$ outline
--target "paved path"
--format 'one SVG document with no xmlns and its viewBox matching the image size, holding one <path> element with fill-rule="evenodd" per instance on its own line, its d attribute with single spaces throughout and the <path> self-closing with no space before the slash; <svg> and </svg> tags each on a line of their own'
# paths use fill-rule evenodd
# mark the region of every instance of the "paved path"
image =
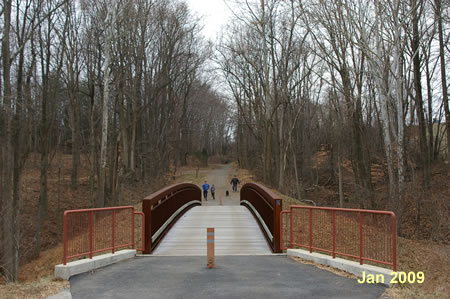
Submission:
<svg viewBox="0 0 450 299">
<path fill-rule="evenodd" d="M 206 227 L 215 227 L 215 255 L 258 255 L 271 254 L 271 251 L 255 219 L 246 207 L 242 206 L 199 206 L 191 209 L 178 220 L 161 242 L 152 255 L 187 256 L 206 256 Z"/>
<path fill-rule="evenodd" d="M 378 298 L 384 291 L 383 286 L 373 285 L 360 285 L 355 279 L 341 277 L 310 265 L 300 264 L 284 256 L 218 256 L 216 260 L 216 269 L 206 269 L 206 257 L 140 257 L 103 268 L 93 272 L 75 276 L 70 279 L 71 292 L 74 299 L 129 298 L 137 299 L 142 298 L 313 298 Z"/>
<path fill-rule="evenodd" d="M 239 192 L 233 192 L 230 182 L 230 176 L 234 175 L 232 167 L 229 163 L 226 165 L 219 165 L 217 168 L 210 170 L 207 176 L 207 180 L 210 185 L 214 184 L 216 189 L 215 193 L 216 200 L 211 200 L 211 194 L 209 191 L 208 197 L 208 201 L 204 201 L 202 197 L 202 204 L 206 206 L 216 206 L 220 204 L 226 206 L 235 205 L 239 206 Z M 226 196 L 226 191 L 229 190 L 229 196 Z M 241 185 L 238 189 L 240 190 Z"/>
</svg>

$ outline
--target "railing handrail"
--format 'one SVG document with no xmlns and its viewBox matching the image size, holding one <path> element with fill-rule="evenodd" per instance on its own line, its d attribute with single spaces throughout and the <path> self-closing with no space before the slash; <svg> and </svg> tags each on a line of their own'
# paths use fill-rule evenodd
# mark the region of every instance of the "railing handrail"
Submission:
<svg viewBox="0 0 450 299">
<path fill-rule="evenodd" d="M 395 213 L 391 211 L 375 210 L 358 209 L 342 208 L 327 207 L 311 206 L 292 205 L 291 207 L 290 205 L 290 209 L 295 208 L 310 209 L 329 210 L 339 211 L 352 212 L 358 212 L 374 214 L 381 214 L 390 215 L 395 217 Z"/>
<path fill-rule="evenodd" d="M 318 207 L 308 206 L 292 205 L 288 211 L 281 211 L 280 216 L 280 248 L 284 250 L 289 248 L 284 247 L 283 240 L 283 214 L 288 214 L 290 223 L 289 234 L 289 247 L 298 246 L 308 248 L 311 253 L 313 249 L 331 254 L 335 258 L 336 254 L 348 257 L 359 259 L 362 265 L 364 260 L 392 266 L 394 272 L 397 268 L 396 251 L 396 216 L 394 212 L 390 211 L 375 210 L 355 209 L 338 208 L 328 207 Z M 391 217 L 391 231 L 386 234 L 392 233 L 391 239 L 392 253 L 392 263 L 390 262 L 374 259 L 364 256 L 363 243 L 363 214 L 387 215 Z M 359 256 L 337 251 L 336 248 L 336 212 L 349 212 L 358 214 L 359 236 Z M 313 227 L 312 222 L 313 218 L 312 213 L 313 210 L 320 210 L 331 211 L 331 215 L 332 219 L 331 223 L 332 227 L 332 250 L 312 246 L 313 237 Z M 309 228 L 308 245 L 300 244 L 294 244 L 293 239 L 293 209 L 304 209 L 310 211 L 308 216 Z"/>
<path fill-rule="evenodd" d="M 117 207 L 113 207 L 97 208 L 79 209 L 70 210 L 66 210 L 64 213 L 64 215 L 75 213 L 89 212 L 94 211 L 99 211 L 97 212 L 103 211 L 116 210 L 129 209 L 133 209 L 134 211 L 134 206 L 119 206 Z"/>
<path fill-rule="evenodd" d="M 148 200 L 152 201 L 152 204 L 162 198 L 172 194 L 177 191 L 180 191 L 184 189 L 194 189 L 199 188 L 198 186 L 192 183 L 179 183 L 177 184 L 173 184 L 157 191 L 145 197 L 144 200 Z"/>
</svg>

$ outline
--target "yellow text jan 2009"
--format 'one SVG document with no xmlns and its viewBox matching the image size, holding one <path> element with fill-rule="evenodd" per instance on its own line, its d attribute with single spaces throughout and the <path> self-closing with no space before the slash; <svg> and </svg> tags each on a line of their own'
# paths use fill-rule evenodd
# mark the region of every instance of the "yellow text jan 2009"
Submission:
<svg viewBox="0 0 450 299">
<path fill-rule="evenodd" d="M 390 284 L 412 284 L 416 283 L 421 284 L 425 281 L 425 277 L 424 272 L 420 271 L 418 272 L 391 272 Z M 385 283 L 385 276 L 381 274 L 367 274 L 363 271 L 363 276 L 356 281 L 361 284 L 370 284 Z"/>
</svg>

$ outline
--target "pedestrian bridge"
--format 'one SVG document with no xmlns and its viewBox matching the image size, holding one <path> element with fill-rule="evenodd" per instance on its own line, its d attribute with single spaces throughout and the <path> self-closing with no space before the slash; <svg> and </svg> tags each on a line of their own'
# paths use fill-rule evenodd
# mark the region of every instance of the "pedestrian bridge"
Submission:
<svg viewBox="0 0 450 299">
<path fill-rule="evenodd" d="M 164 256 L 205 256 L 207 247 L 207 228 L 211 227 L 215 229 L 215 255 L 267 255 L 273 253 L 280 253 L 289 248 L 304 248 L 311 252 L 316 251 L 328 254 L 333 258 L 342 257 L 363 263 L 367 262 L 390 266 L 396 272 L 396 221 L 394 212 L 305 206 L 296 205 L 282 212 L 282 199 L 261 184 L 251 183 L 244 184 L 239 193 L 239 197 L 231 200 L 218 196 L 217 200 L 202 201 L 202 192 L 198 186 L 190 183 L 182 183 L 167 187 L 143 199 L 141 212 L 133 206 L 114 207 L 98 209 L 72 210 L 64 212 L 64 266 L 71 259 L 89 256 L 92 260 L 93 256 L 106 251 L 114 251 L 125 248 L 135 248 L 145 254 Z M 238 194 L 233 192 L 232 198 Z"/>
<path fill-rule="evenodd" d="M 215 228 L 215 255 L 264 255 L 280 252 L 280 215 L 282 203 L 280 198 L 262 185 L 251 183 L 245 184 L 240 190 L 239 199 L 231 200 L 218 196 L 217 200 L 202 201 L 202 191 L 196 184 L 182 183 L 169 186 L 144 198 L 142 202 L 142 212 L 130 206 L 95 209 L 72 210 L 64 212 L 64 265 L 70 259 L 86 256 L 92 257 L 100 252 L 116 250 L 129 247 L 136 248 L 144 254 L 167 256 L 199 256 L 206 255 L 206 228 L 211 227 Z M 237 193 L 232 193 L 233 198 Z"/>
<path fill-rule="evenodd" d="M 281 199 L 263 186 L 252 183 L 246 184 L 241 188 L 239 201 L 227 201 L 225 206 L 221 203 L 225 201 L 220 197 L 216 200 L 202 201 L 200 188 L 193 184 L 186 183 L 169 186 L 143 199 L 143 211 L 145 215 L 145 229 L 146 233 L 144 253 L 159 255 L 206 255 L 206 227 L 215 227 L 215 255 L 254 255 L 269 254 L 273 252 L 280 252 L 279 239 L 279 218 L 281 210 Z"/>
</svg>

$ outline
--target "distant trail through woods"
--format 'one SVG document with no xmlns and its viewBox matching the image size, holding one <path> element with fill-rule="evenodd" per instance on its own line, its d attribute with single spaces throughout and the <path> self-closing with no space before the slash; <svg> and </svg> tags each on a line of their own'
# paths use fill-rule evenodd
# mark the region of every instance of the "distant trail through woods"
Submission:
<svg viewBox="0 0 450 299">
<path fill-rule="evenodd" d="M 222 205 L 239 205 L 239 192 L 232 192 L 230 181 L 230 176 L 234 176 L 232 165 L 230 164 L 221 164 L 218 168 L 210 170 L 207 176 L 208 185 L 212 186 L 213 183 L 216 189 L 215 193 L 216 200 L 212 200 L 210 192 L 208 195 L 208 201 L 206 202 L 202 200 L 203 205 L 213 206 L 215 205 L 219 205 L 219 198 L 222 202 Z M 226 197 L 226 193 L 227 189 L 229 191 L 229 195 L 230 196 Z M 239 184 L 238 191 L 239 191 L 241 186 Z"/>
</svg>

